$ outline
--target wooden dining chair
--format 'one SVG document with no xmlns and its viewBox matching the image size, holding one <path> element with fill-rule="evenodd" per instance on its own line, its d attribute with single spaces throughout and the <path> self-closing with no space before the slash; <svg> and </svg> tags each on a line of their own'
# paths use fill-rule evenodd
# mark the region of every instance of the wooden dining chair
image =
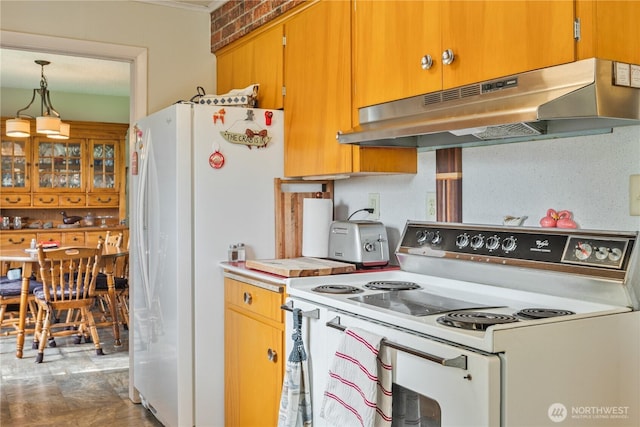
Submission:
<svg viewBox="0 0 640 427">
<path fill-rule="evenodd" d="M 21 269 L 13 269 L 13 271 L 19 273 L 19 277 L 8 277 L 10 270 L 8 263 L 3 263 L 2 268 L 2 276 L 0 276 L 0 336 L 16 335 L 18 332 L 20 301 L 22 285 Z M 42 284 L 33 279 L 29 279 L 29 288 L 27 298 L 27 312 L 26 325 L 30 328 L 26 329 L 27 334 L 33 332 L 37 310 L 35 304 L 34 291 L 42 289 Z"/>
<path fill-rule="evenodd" d="M 96 248 L 84 247 L 66 247 L 44 251 L 41 244 L 38 248 L 38 257 L 40 276 L 43 286 L 41 290 L 35 292 L 35 298 L 38 308 L 34 337 L 34 344 L 38 345 L 37 363 L 41 363 L 44 358 L 44 349 L 48 338 L 55 336 L 76 335 L 75 343 L 81 343 L 83 336 L 86 342 L 93 341 L 97 356 L 104 354 L 101 345 L 94 318 L 91 309 L 95 302 L 95 285 L 102 254 L 103 242 L 101 241 Z M 79 310 L 79 320 L 74 316 L 68 316 L 66 321 L 56 321 L 56 312 Z"/>
<path fill-rule="evenodd" d="M 104 327 L 112 327 L 114 331 L 115 345 L 120 346 L 119 329 L 121 323 L 126 330 L 128 327 L 128 278 L 125 273 L 128 268 L 128 254 L 126 250 L 123 255 L 115 256 L 110 256 L 104 255 L 102 261 L 100 270 L 96 282 L 96 295 L 98 298 L 97 305 L 100 312 L 100 317 L 96 324 L 99 328 Z M 122 233 L 112 236 L 107 232 L 105 243 L 105 250 L 116 248 L 122 250 L 123 237 Z M 108 275 L 111 274 L 114 284 L 113 289 L 109 289 L 108 283 Z"/>
</svg>

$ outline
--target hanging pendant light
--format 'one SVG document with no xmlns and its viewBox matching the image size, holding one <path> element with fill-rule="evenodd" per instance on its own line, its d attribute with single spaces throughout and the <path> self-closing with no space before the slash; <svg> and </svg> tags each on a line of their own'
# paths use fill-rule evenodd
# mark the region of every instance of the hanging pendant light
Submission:
<svg viewBox="0 0 640 427">
<path fill-rule="evenodd" d="M 46 135 L 50 138 L 59 139 L 67 139 L 69 138 L 70 130 L 70 125 L 67 123 L 61 122 L 60 125 L 60 130 L 58 134 L 52 134 Z"/>
<path fill-rule="evenodd" d="M 17 111 L 15 118 L 6 120 L 6 135 L 12 137 L 26 137 L 30 136 L 30 121 L 23 117 L 34 118 L 22 112 L 29 109 L 36 98 L 36 94 L 40 96 L 41 100 L 40 116 L 36 117 L 36 132 L 42 134 L 59 139 L 68 139 L 70 128 L 69 124 L 64 124 L 61 122 L 60 115 L 51 104 L 50 95 L 46 78 L 44 74 L 44 67 L 51 62 L 44 60 L 36 60 L 35 63 L 41 66 L 41 80 L 39 89 L 33 89 L 32 99 L 27 106 Z"/>
</svg>

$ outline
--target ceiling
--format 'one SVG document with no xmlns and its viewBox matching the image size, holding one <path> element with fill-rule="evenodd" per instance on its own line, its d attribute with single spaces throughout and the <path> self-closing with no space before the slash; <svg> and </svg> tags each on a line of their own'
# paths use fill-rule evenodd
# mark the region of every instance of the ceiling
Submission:
<svg viewBox="0 0 640 427">
<path fill-rule="evenodd" d="M 38 60 L 46 60 L 52 63 L 44 67 L 44 73 L 55 106 L 55 92 L 59 91 L 63 92 L 87 94 L 117 96 L 128 96 L 130 88 L 129 80 L 130 76 L 130 68 L 129 63 L 125 62 L 90 58 L 21 50 L 0 48 L 0 85 L 4 88 L 34 89 L 40 87 L 41 67 L 33 61 Z M 224 4 L 227 0 L 137 0 L 137 1 L 170 7 L 194 10 L 209 13 Z"/>
</svg>

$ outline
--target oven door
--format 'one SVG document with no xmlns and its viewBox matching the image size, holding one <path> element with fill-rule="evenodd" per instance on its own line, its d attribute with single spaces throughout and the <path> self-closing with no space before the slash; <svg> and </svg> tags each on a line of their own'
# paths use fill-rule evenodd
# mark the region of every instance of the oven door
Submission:
<svg viewBox="0 0 640 427">
<path fill-rule="evenodd" d="M 327 314 L 331 320 L 326 323 L 326 343 L 329 350 L 328 361 L 329 367 L 335 351 L 342 338 L 344 328 L 358 328 L 384 337 L 384 343 L 390 347 L 393 366 L 393 419 L 392 426 L 466 426 L 475 427 L 500 425 L 500 360 L 497 355 L 475 352 L 371 321 L 367 319 L 329 310 Z M 314 387 L 324 388 L 326 373 L 325 378 L 315 377 Z M 320 394 L 314 389 L 314 396 Z M 314 417 L 314 426 L 316 421 L 319 417 Z"/>
</svg>

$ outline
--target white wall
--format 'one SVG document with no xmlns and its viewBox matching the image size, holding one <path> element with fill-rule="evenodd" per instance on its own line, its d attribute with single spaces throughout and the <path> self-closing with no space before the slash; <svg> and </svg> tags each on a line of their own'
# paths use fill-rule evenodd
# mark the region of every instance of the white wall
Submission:
<svg viewBox="0 0 640 427">
<path fill-rule="evenodd" d="M 464 148 L 462 152 L 463 176 L 463 223 L 500 224 L 504 215 L 529 216 L 524 225 L 537 227 L 548 208 L 571 210 L 580 228 L 640 231 L 640 216 L 629 216 L 629 174 L 640 174 L 640 126 L 616 128 L 613 133 L 608 134 L 472 148 Z M 406 220 L 426 220 L 426 194 L 435 191 L 435 152 L 423 152 L 418 155 L 418 171 L 417 175 L 356 177 L 335 182 L 335 219 L 343 220 L 357 209 L 367 207 L 369 193 L 380 193 L 380 219 L 388 229 L 391 252 L 395 249 Z M 367 219 L 367 213 L 355 215 L 352 219 Z"/>
<path fill-rule="evenodd" d="M 182 99 L 188 99 L 195 94 L 197 86 L 203 86 L 208 93 L 215 93 L 215 56 L 210 53 L 210 17 L 208 13 L 132 1 L 12 1 L 2 0 L 0 4 L 0 26 L 1 30 L 148 48 L 148 96 L 147 109 L 150 114 Z"/>
</svg>

